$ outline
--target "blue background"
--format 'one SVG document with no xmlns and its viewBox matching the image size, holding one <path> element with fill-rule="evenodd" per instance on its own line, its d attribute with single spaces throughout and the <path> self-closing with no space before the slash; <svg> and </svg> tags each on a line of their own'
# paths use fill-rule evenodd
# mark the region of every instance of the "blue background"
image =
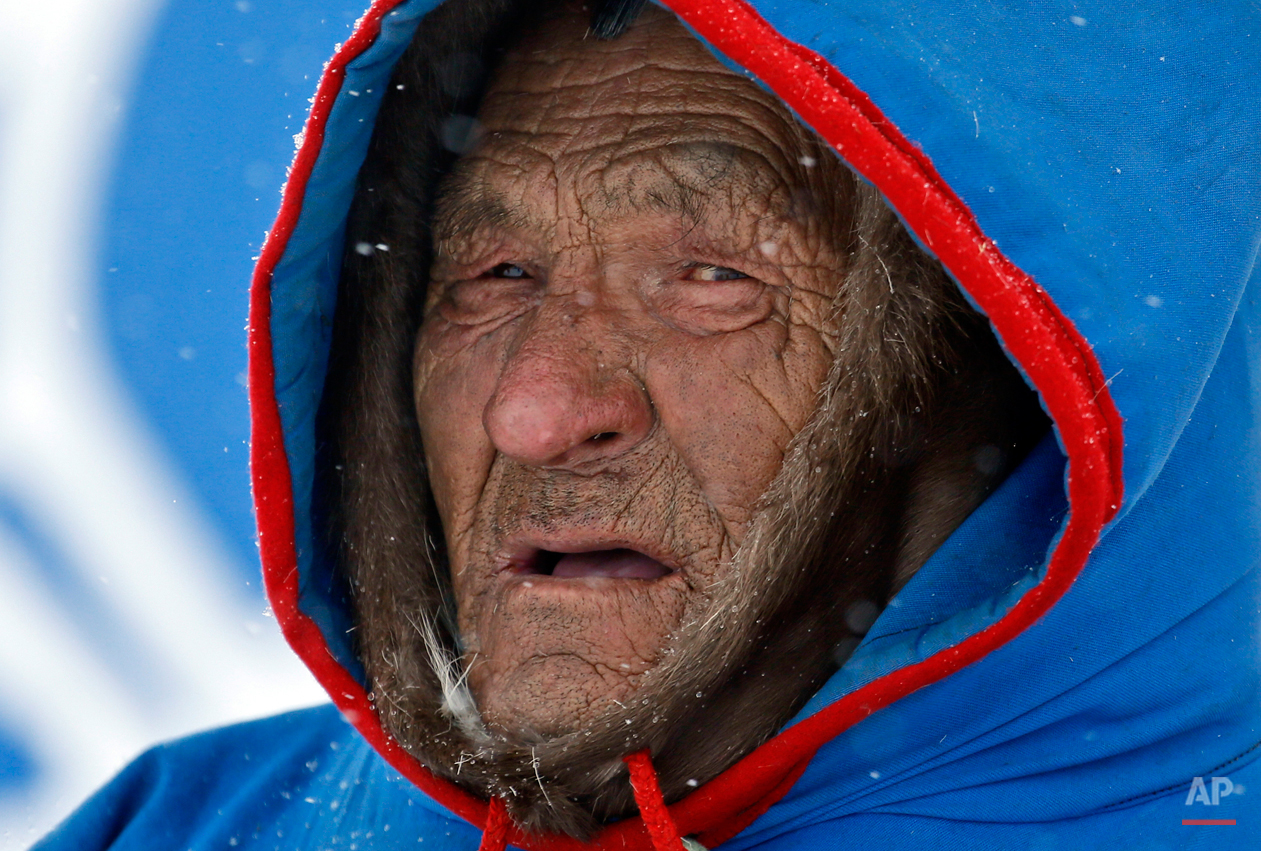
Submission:
<svg viewBox="0 0 1261 851">
<path fill-rule="evenodd" d="M 224 575 L 212 578 L 254 616 L 264 609 L 249 492 L 245 330 L 251 265 L 277 210 L 294 143 L 323 66 L 367 6 L 367 0 L 172 0 L 155 9 L 122 101 L 122 108 L 94 227 L 97 245 L 87 274 L 104 328 L 93 329 L 105 340 L 106 371 L 118 377 L 157 463 L 184 488 L 228 555 L 218 561 Z M 24 484 L 0 481 L 0 529 L 17 547 L 24 566 L 0 564 L 0 570 L 26 570 L 75 626 L 75 640 L 152 723 L 154 740 L 235 718 L 208 718 L 206 712 L 182 721 L 162 647 L 150 647 L 96 583 L 96 565 L 77 563 L 60 527 L 23 495 Z M 65 743 L 39 741 L 22 721 L 46 695 L 24 694 L 9 683 L 0 694 L 0 848 L 23 847 L 67 814 L 87 791 L 108 779 L 97 762 L 67 789 L 67 777 L 51 768 Z M 0 157 L 15 126 L 0 124 Z M 93 713 L 92 694 L 78 694 L 84 715 Z M 50 654 L 39 663 L 55 672 L 59 661 Z M 293 700 L 308 705 L 317 693 L 310 689 Z M 34 646 L 9 649 L 22 653 L 45 652 Z M 263 705 L 254 714 L 292 708 Z"/>
<path fill-rule="evenodd" d="M 174 2 L 161 14 L 132 96 L 108 203 L 103 212 L 102 293 L 113 352 L 137 402 L 187 481 L 192 483 L 238 558 L 241 577 L 256 590 L 258 569 L 250 504 L 247 462 L 248 416 L 244 386 L 247 295 L 252 264 L 279 205 L 279 194 L 321 67 L 367 5 L 362 1 Z"/>
</svg>

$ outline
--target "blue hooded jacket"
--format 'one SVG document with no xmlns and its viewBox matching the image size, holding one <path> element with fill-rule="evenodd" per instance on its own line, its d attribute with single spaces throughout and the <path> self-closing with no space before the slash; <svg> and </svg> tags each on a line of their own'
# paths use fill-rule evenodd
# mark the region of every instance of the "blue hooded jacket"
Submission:
<svg viewBox="0 0 1261 851">
<path fill-rule="evenodd" d="M 1055 430 L 942 546 L 886 609 L 849 661 L 775 738 L 669 809 L 676 831 L 725 848 L 1261 848 L 1261 586 L 1261 293 L 1254 273 L 1261 231 L 1261 10 L 1253 2 L 1143 4 L 911 3 L 904 0 L 664 0 L 716 54 L 775 93 L 880 192 L 986 317 L 1052 418 Z M 146 753 L 41 844 L 42 849 L 476 848 L 494 808 L 430 774 L 382 733 L 346 632 L 350 616 L 328 587 L 313 534 L 315 418 L 322 391 L 346 216 L 389 74 L 434 0 L 377 0 L 325 71 L 284 198 L 255 277 L 250 334 L 255 494 L 265 572 L 277 619 L 336 704 L 196 736 Z M 653 848 L 640 816 L 609 826 L 589 843 L 509 832 L 509 841 L 526 849 Z"/>
</svg>

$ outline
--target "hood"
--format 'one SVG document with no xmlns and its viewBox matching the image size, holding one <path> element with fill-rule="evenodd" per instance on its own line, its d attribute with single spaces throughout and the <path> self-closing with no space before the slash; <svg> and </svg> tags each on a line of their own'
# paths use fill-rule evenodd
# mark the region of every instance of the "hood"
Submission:
<svg viewBox="0 0 1261 851">
<path fill-rule="evenodd" d="M 885 198 L 920 245 L 938 260 L 990 323 L 1010 358 L 1038 393 L 1055 429 L 898 593 L 845 665 L 774 738 L 668 809 L 679 833 L 737 849 L 841 819 L 857 835 L 885 836 L 900 820 L 929 819 L 942 839 L 970 824 L 1025 825 L 1117 815 L 1155 799 L 1184 796 L 1192 778 L 1241 769 L 1260 743 L 1255 567 L 1261 554 L 1261 331 L 1254 268 L 1261 232 L 1261 11 L 1246 3 L 1069 11 L 1033 4 L 668 0 L 665 5 L 719 56 L 776 95 Z M 422 767 L 383 732 L 355 655 L 345 585 L 321 535 L 325 509 L 317 495 L 317 418 L 327 373 L 347 217 L 389 75 L 434 0 L 377 0 L 326 68 L 253 283 L 249 332 L 253 483 L 263 568 L 274 611 L 290 643 L 363 736 L 402 774 L 443 805 L 480 828 L 494 808 Z M 611 824 L 592 840 L 599 847 L 647 847 L 639 817 Z M 512 834 L 522 848 L 580 847 L 575 840 Z"/>
</svg>

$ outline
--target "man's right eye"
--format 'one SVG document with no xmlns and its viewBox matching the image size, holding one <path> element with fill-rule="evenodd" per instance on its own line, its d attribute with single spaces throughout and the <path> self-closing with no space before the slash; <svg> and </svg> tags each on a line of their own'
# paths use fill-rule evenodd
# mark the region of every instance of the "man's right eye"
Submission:
<svg viewBox="0 0 1261 851">
<path fill-rule="evenodd" d="M 489 270 L 486 274 L 488 277 L 510 279 L 524 279 L 532 277 L 526 271 L 519 266 L 509 263 L 501 263 Z"/>
</svg>

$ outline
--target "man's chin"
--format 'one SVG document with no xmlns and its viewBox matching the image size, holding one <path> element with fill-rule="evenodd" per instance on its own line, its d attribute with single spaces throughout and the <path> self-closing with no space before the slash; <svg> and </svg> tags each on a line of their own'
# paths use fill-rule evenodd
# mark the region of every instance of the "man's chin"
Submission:
<svg viewBox="0 0 1261 851">
<path fill-rule="evenodd" d="M 557 654 L 531 659 L 501 676 L 492 677 L 474 686 L 473 692 L 484 722 L 491 731 L 507 739 L 527 743 L 558 737 L 590 728 L 601 716 L 634 699 L 638 677 L 609 672 L 603 677 L 591 662 L 574 655 Z"/>
<path fill-rule="evenodd" d="M 469 672 L 470 686 L 485 724 L 504 735 L 525 740 L 557 736 L 586 729 L 605 714 L 625 707 L 635 694 L 642 675 L 658 662 L 662 651 L 680 621 L 686 604 L 687 585 L 680 574 L 655 572 L 651 578 L 632 578 L 652 567 L 629 558 L 621 568 L 628 576 L 592 575 L 555 576 L 519 575 L 503 578 L 486 617 L 473 627 L 478 649 Z"/>
</svg>

